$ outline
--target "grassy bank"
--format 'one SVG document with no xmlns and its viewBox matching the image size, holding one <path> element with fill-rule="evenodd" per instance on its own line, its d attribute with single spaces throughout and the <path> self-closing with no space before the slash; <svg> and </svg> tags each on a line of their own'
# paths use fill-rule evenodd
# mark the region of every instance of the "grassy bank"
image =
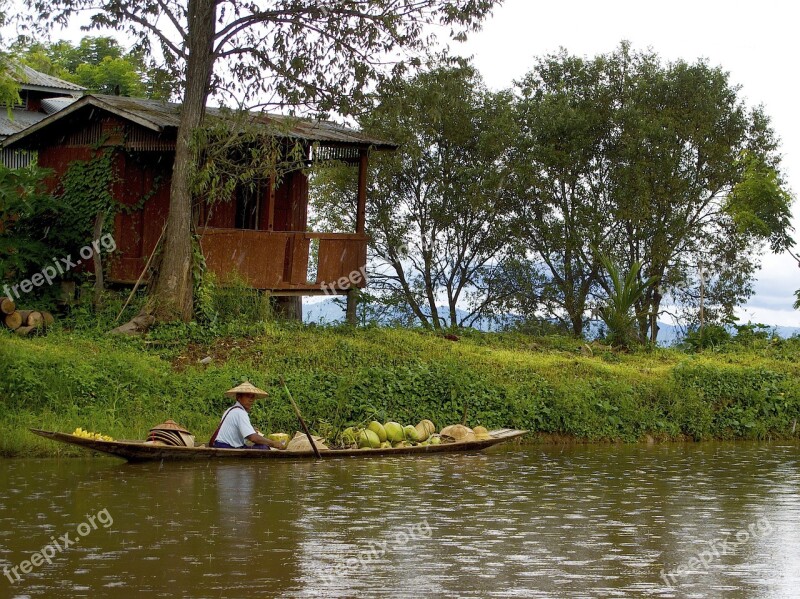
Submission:
<svg viewBox="0 0 800 599">
<path fill-rule="evenodd" d="M 57 328 L 45 337 L 22 338 L 0 331 L 0 452 L 4 455 L 52 455 L 69 451 L 28 433 L 28 426 L 72 432 L 77 426 L 123 438 L 143 438 L 152 425 L 172 417 L 206 440 L 228 402 L 221 393 L 246 378 L 271 392 L 271 398 L 256 405 L 251 418 L 262 431 L 296 430 L 292 409 L 278 388 L 283 376 L 307 417 L 322 434 L 345 424 L 373 417 L 414 423 L 427 416 L 439 426 L 460 421 L 466 402 L 470 425 L 510 426 L 586 440 L 699 439 L 762 439 L 800 436 L 796 422 L 800 417 L 800 339 L 773 341 L 759 339 L 693 354 L 674 349 L 651 349 L 627 354 L 561 337 L 468 333 L 455 342 L 430 333 L 406 330 L 304 327 L 288 324 L 256 324 L 247 330 L 207 332 L 192 326 L 161 327 L 143 339 L 114 339 L 86 323 L 74 325 L 72 330 Z M 207 355 L 213 359 L 207 366 L 198 362 Z"/>
</svg>

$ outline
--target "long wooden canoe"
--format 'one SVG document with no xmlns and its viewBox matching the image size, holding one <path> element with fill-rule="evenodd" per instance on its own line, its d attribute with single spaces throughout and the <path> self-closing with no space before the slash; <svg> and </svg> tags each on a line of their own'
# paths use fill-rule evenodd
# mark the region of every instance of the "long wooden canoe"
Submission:
<svg viewBox="0 0 800 599">
<path fill-rule="evenodd" d="M 315 458 L 312 450 L 290 451 L 242 449 L 221 449 L 202 446 L 193 448 L 150 444 L 143 441 L 107 441 L 88 439 L 70 434 L 36 429 L 29 429 L 35 434 L 56 441 L 79 446 L 89 450 L 105 453 L 125 459 L 131 462 L 171 460 L 248 459 L 284 459 Z M 524 435 L 529 431 L 512 429 L 498 429 L 489 432 L 491 438 L 483 440 L 450 442 L 437 445 L 421 445 L 404 447 L 375 449 L 336 449 L 320 450 L 322 459 L 348 457 L 375 457 L 391 455 L 420 455 L 436 453 L 465 452 L 479 451 Z"/>
</svg>

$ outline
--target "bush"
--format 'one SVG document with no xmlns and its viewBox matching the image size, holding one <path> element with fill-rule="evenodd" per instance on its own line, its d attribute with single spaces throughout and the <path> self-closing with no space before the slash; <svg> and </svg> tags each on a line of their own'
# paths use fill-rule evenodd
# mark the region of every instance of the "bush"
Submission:
<svg viewBox="0 0 800 599">
<path fill-rule="evenodd" d="M 466 406 L 470 426 L 525 428 L 539 433 L 571 436 L 579 439 L 635 441 L 644 437 L 710 439 L 759 439 L 792 436 L 793 424 L 800 414 L 800 342 L 787 341 L 754 350 L 739 346 L 736 352 L 699 352 L 688 356 L 679 350 L 654 348 L 637 353 L 616 353 L 613 362 L 602 353 L 583 355 L 580 343 L 567 337 L 531 337 L 516 333 L 486 334 L 470 333 L 454 343 L 429 332 L 398 329 L 305 326 L 301 324 L 263 322 L 245 335 L 219 336 L 225 326 L 213 332 L 199 323 L 159 327 L 142 339 L 109 337 L 86 325 L 83 316 L 66 319 L 45 338 L 20 338 L 0 330 L 0 453 L 63 451 L 24 432 L 30 426 L 70 431 L 79 426 L 121 438 L 143 438 L 150 426 L 172 417 L 204 440 L 214 429 L 223 410 L 230 402 L 222 392 L 246 379 L 269 392 L 269 398 L 254 405 L 252 422 L 264 432 L 297 430 L 296 419 L 279 381 L 283 376 L 311 427 L 326 434 L 372 419 L 391 419 L 412 424 L 429 417 L 440 427 L 460 421 Z M 207 366 L 197 362 L 206 354 L 214 358 Z"/>
<path fill-rule="evenodd" d="M 711 324 L 692 329 L 688 331 L 682 343 L 690 349 L 696 351 L 720 346 L 731 341 L 731 335 L 725 327 L 720 325 Z"/>
</svg>

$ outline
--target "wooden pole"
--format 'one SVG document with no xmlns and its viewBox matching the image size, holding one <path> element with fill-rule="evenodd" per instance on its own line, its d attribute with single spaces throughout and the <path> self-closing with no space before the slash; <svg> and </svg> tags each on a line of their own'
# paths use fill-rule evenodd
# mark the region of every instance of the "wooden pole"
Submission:
<svg viewBox="0 0 800 599">
<path fill-rule="evenodd" d="M 300 411 L 283 379 L 281 377 L 281 383 L 288 396 L 290 401 L 304 431 L 307 436 L 313 451 L 317 459 L 321 459 L 321 455 L 303 418 Z"/>
<path fill-rule="evenodd" d="M 276 197 L 275 188 L 275 179 L 271 176 L 268 181 L 268 194 L 267 217 L 267 231 L 274 231 L 275 209 L 275 201 Z"/>
<path fill-rule="evenodd" d="M 357 198 L 356 227 L 355 233 L 359 234 L 364 234 L 365 230 L 366 190 L 367 184 L 368 158 L 368 150 L 363 148 L 360 153 L 358 181 Z"/>
</svg>

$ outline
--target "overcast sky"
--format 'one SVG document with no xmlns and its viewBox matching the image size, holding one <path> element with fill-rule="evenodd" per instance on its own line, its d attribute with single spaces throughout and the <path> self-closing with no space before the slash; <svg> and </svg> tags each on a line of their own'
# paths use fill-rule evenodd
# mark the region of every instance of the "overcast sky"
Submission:
<svg viewBox="0 0 800 599">
<path fill-rule="evenodd" d="M 622 40 L 629 40 L 637 50 L 650 48 L 669 61 L 680 58 L 692 62 L 701 57 L 729 72 L 731 81 L 742 86 L 741 94 L 750 105 L 763 104 L 781 140 L 785 174 L 795 196 L 800 190 L 800 110 L 798 106 L 798 88 L 797 61 L 800 57 L 799 8 L 787 1 L 765 0 L 754 2 L 707 0 L 674 0 L 668 3 L 621 0 L 562 0 L 555 2 L 528 0 L 506 0 L 485 23 L 483 29 L 457 48 L 460 53 L 473 56 L 475 64 L 490 87 L 497 89 L 508 86 L 527 72 L 537 56 L 557 51 L 562 46 L 574 54 L 591 56 L 612 51 Z M 742 322 L 752 321 L 775 325 L 800 326 L 800 312 L 792 310 L 794 291 L 800 287 L 800 268 L 790 257 L 765 254 L 754 297 L 740 313 Z M 800 203 L 796 202 L 794 208 L 794 226 L 800 230 Z"/>
</svg>

